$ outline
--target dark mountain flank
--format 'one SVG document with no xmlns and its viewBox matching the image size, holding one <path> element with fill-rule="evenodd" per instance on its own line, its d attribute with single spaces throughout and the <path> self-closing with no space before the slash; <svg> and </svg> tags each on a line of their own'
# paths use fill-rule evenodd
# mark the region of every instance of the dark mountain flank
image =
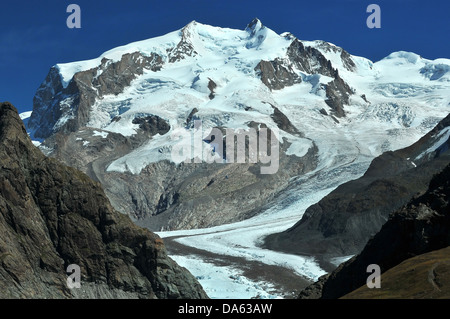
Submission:
<svg viewBox="0 0 450 319">
<path fill-rule="evenodd" d="M 113 209 L 99 184 L 80 171 L 60 164 L 57 160 L 45 156 L 32 143 L 14 106 L 7 102 L 0 104 L 0 285 L 0 298 L 207 298 L 206 294 L 193 276 L 185 269 L 179 266 L 167 256 L 164 244 L 158 236 L 133 224 L 129 217 L 117 212 Z M 70 264 L 77 264 L 81 270 L 81 289 L 68 289 L 66 280 L 69 274 L 65 271 Z"/>
<path fill-rule="evenodd" d="M 409 203 L 390 215 L 389 219 L 378 233 L 370 240 L 361 253 L 338 267 L 335 271 L 320 278 L 318 282 L 307 288 L 300 294 L 300 298 L 339 298 L 344 296 L 348 298 L 448 298 L 450 294 L 450 283 L 448 279 L 450 268 L 449 250 L 450 242 L 450 164 L 432 179 L 426 192 L 422 195 L 413 199 Z M 369 275 L 366 271 L 369 264 L 376 264 L 380 266 L 381 272 L 381 289 L 369 289 L 365 286 L 366 280 Z"/>
<path fill-rule="evenodd" d="M 450 299 L 450 246 L 442 249 L 436 250 L 407 259 L 398 265 L 384 272 L 382 276 L 382 289 L 370 289 L 365 285 L 350 293 L 342 297 L 345 299 L 374 299 L 372 298 L 383 299 L 405 298 L 412 299 L 422 298 L 425 299 Z"/>
<path fill-rule="evenodd" d="M 322 260 L 322 266 L 328 270 L 332 270 L 336 267 L 327 262 L 330 258 L 357 254 L 362 250 L 369 239 L 379 231 L 388 218 L 389 214 L 402 207 L 413 197 L 426 191 L 433 176 L 438 173 L 450 163 L 449 140 L 442 141 L 445 131 L 450 127 L 450 114 L 430 132 L 411 146 L 400 150 L 386 152 L 374 159 L 366 172 L 361 178 L 342 184 L 321 200 L 307 209 L 301 220 L 292 227 L 284 232 L 268 236 L 264 241 L 267 248 L 303 255 L 313 255 Z"/>
</svg>

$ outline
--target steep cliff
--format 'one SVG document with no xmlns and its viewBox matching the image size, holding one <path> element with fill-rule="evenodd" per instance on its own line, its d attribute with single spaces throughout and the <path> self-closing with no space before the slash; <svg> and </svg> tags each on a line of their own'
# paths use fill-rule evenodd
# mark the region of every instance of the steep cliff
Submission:
<svg viewBox="0 0 450 319">
<path fill-rule="evenodd" d="M 164 244 L 158 236 L 133 224 L 129 217 L 119 213 L 112 208 L 99 183 L 92 181 L 87 175 L 43 155 L 40 150 L 34 147 L 16 110 L 9 102 L 0 103 L 0 234 L 0 298 L 207 298 L 206 294 L 193 276 L 185 269 L 180 267 L 167 256 Z M 79 265 L 81 272 L 81 288 L 68 289 L 66 281 L 68 274 L 66 270 L 69 264 Z"/>
</svg>

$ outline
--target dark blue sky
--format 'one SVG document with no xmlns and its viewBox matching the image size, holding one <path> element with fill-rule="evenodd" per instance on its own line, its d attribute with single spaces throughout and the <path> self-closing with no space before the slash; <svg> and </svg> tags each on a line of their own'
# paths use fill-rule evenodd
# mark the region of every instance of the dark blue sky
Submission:
<svg viewBox="0 0 450 319">
<path fill-rule="evenodd" d="M 10 101 L 21 111 L 31 110 L 34 93 L 46 76 L 50 67 L 54 64 L 95 58 L 105 51 L 120 45 L 161 35 L 181 28 L 192 20 L 216 26 L 243 29 L 254 17 L 258 17 L 265 25 L 278 33 L 289 31 L 302 40 L 325 40 L 342 47 L 351 53 L 377 61 L 392 52 L 402 50 L 415 52 L 428 59 L 450 58 L 450 0 L 322 0 L 296 1 L 232 0 L 188 0 L 178 1 L 130 0 L 124 1 L 88 0 L 51 0 L 47 1 L 2 1 L 0 8 L 2 21 L 0 31 L 0 101 Z M 369 29 L 366 25 L 366 8 L 371 2 L 381 6 L 381 29 Z M 68 29 L 66 25 L 66 8 L 73 2 L 81 7 L 81 29 Z"/>
</svg>

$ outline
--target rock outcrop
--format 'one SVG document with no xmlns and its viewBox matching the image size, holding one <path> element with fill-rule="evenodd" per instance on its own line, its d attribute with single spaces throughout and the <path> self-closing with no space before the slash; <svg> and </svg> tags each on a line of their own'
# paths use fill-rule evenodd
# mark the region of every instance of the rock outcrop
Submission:
<svg viewBox="0 0 450 319">
<path fill-rule="evenodd" d="M 349 85 L 340 77 L 337 69 L 333 67 L 332 63 L 317 49 L 310 46 L 305 46 L 299 39 L 294 39 L 288 48 L 286 54 L 286 58 L 277 58 L 271 61 L 261 61 L 254 69 L 260 77 L 262 82 L 271 90 L 279 90 L 302 82 L 302 78 L 298 73 L 298 71 L 308 74 L 317 74 L 333 78 L 333 80 L 326 84 L 322 84 L 322 88 L 325 92 L 326 99 L 325 101 L 332 111 L 337 117 L 341 117 L 345 116 L 344 105 L 349 104 L 349 99 L 353 92 Z M 346 51 L 341 49 L 341 58 L 345 67 L 352 71 L 355 66 L 350 56 Z"/>
<path fill-rule="evenodd" d="M 273 61 L 261 61 L 255 68 L 261 78 L 261 80 L 266 86 L 272 90 L 278 90 L 288 86 L 292 86 L 296 83 L 301 83 L 301 77 L 297 75 L 291 67 L 283 65 L 283 60 L 277 59 Z"/>
<path fill-rule="evenodd" d="M 77 72 L 65 87 L 56 66 L 51 68 L 45 80 L 38 89 L 33 100 L 33 112 L 28 123 L 28 128 L 33 131 L 35 137 L 44 139 L 57 132 L 73 132 L 84 126 L 89 120 L 90 113 L 95 101 L 105 95 L 112 94 L 116 95 L 122 92 L 124 88 L 129 86 L 131 81 L 146 70 L 157 71 L 161 69 L 163 62 L 160 56 L 156 53 L 149 56 L 144 56 L 139 52 L 124 54 L 117 63 L 103 57 L 100 66 L 85 71 Z"/>
<path fill-rule="evenodd" d="M 0 104 L 0 209 L 0 287 L 0 298 L 208 298 L 199 283 L 187 270 L 179 266 L 167 256 L 163 241 L 156 235 L 133 224 L 129 217 L 114 210 L 104 193 L 99 183 L 93 181 L 85 174 L 73 168 L 64 166 L 54 159 L 44 156 L 40 150 L 34 147 L 16 110 L 9 102 Z M 71 264 L 79 265 L 81 272 L 81 288 L 68 289 L 66 268 Z"/>
</svg>

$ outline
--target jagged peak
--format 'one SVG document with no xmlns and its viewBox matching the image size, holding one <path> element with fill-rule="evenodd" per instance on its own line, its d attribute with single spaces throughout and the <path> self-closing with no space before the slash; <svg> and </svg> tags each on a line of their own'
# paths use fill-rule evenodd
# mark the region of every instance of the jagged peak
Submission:
<svg viewBox="0 0 450 319">
<path fill-rule="evenodd" d="M 188 29 L 192 29 L 196 27 L 199 23 L 195 20 L 193 20 L 190 22 L 181 29 L 182 31 Z"/>
<path fill-rule="evenodd" d="M 265 27 L 259 19 L 255 17 L 247 26 L 245 30 L 250 32 L 252 35 L 259 31 L 260 30 L 265 28 Z"/>
<path fill-rule="evenodd" d="M 16 108 L 9 102 L 0 102 L 0 135 L 2 138 L 2 144 L 6 141 L 14 140 L 19 139 L 24 139 L 28 138 L 28 135 L 21 119 Z"/>
<path fill-rule="evenodd" d="M 280 36 L 285 38 L 289 40 L 298 40 L 296 36 L 290 32 L 284 32 L 280 34 Z"/>
<path fill-rule="evenodd" d="M 183 39 L 185 39 L 189 37 L 195 29 L 198 23 L 194 20 L 193 20 L 190 22 L 181 29 L 180 32 Z"/>
</svg>

